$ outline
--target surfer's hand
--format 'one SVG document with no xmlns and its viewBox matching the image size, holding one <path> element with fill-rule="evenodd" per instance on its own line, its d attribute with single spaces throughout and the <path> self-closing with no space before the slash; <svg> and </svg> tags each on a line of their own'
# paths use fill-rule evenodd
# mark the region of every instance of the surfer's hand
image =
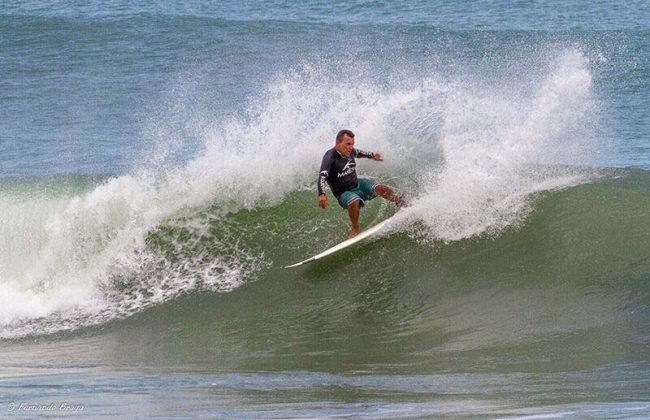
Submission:
<svg viewBox="0 0 650 420">
<path fill-rule="evenodd" d="M 383 161 L 383 154 L 379 152 L 374 152 L 373 155 L 373 160 L 379 161 Z"/>
<path fill-rule="evenodd" d="M 325 194 L 321 194 L 320 196 L 319 194 L 319 206 L 324 209 L 325 209 L 329 206 L 327 197 Z"/>
</svg>

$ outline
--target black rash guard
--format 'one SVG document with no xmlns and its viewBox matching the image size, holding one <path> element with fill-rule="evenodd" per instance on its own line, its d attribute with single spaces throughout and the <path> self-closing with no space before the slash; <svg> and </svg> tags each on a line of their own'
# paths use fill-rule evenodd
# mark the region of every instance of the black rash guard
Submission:
<svg viewBox="0 0 650 420">
<path fill-rule="evenodd" d="M 337 197 L 344 192 L 353 188 L 357 185 L 357 178 L 355 157 L 374 159 L 374 153 L 353 149 L 349 157 L 345 157 L 334 148 L 326 152 L 323 157 L 319 174 L 318 185 L 318 194 L 324 194 L 326 181 L 329 186 L 333 194 Z"/>
</svg>

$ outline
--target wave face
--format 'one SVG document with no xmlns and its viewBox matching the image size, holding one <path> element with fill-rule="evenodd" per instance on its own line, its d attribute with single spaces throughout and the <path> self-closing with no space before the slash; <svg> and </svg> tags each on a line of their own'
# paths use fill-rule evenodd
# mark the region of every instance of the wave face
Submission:
<svg viewBox="0 0 650 420">
<path fill-rule="evenodd" d="M 188 293 L 229 292 L 248 282 L 278 274 L 276 268 L 342 239 L 346 224 L 343 212 L 315 210 L 311 192 L 322 153 L 332 145 L 332 127 L 355 127 L 359 148 L 383 151 L 387 158 L 383 165 L 360 161 L 359 172 L 390 183 L 414 199 L 412 208 L 400 213 L 394 233 L 407 249 L 428 249 L 435 254 L 481 238 L 492 238 L 497 249 L 507 232 L 530 229 L 528 219 L 539 212 L 539 200 L 557 200 L 568 192 L 582 191 L 580 185 L 618 185 L 611 174 L 585 169 L 601 145 L 594 143 L 592 134 L 600 104 L 593 94 L 589 61 L 580 51 L 568 49 L 541 59 L 534 80 L 508 80 L 508 85 L 469 79 L 410 78 L 382 84 L 351 68 L 343 77 L 323 73 L 321 65 L 306 64 L 289 73 L 278 75 L 249 105 L 248 111 L 219 122 L 198 121 L 192 132 L 201 142 L 192 158 L 176 165 L 173 159 L 180 146 L 166 140 L 170 127 L 160 123 L 159 139 L 145 164 L 131 175 L 97 178 L 70 177 L 7 179 L 2 184 L 1 329 L 4 339 L 73 329 L 123 318 Z M 548 252 L 556 235 L 552 233 L 540 246 Z M 384 217 L 388 210 L 380 205 L 374 218 Z M 559 211 L 552 219 L 562 224 L 566 215 Z M 642 181 L 645 173 L 622 174 Z M 169 112 L 182 114 L 187 110 L 181 106 Z M 416 241 L 404 244 L 404 233 Z M 589 198 L 581 204 L 586 212 Z"/>
<path fill-rule="evenodd" d="M 343 212 L 316 209 L 313 191 L 292 191 L 279 203 L 224 214 L 219 204 L 212 203 L 198 210 L 184 210 L 145 232 L 143 227 L 134 235 L 133 219 L 124 216 L 125 229 L 113 235 L 82 236 L 81 222 L 94 229 L 116 221 L 115 202 L 105 218 L 87 196 L 97 194 L 97 188 L 78 199 L 51 200 L 42 206 L 43 227 L 32 226 L 35 211 L 20 213 L 31 222 L 13 227 L 34 229 L 29 241 L 40 244 L 41 255 L 29 265 L 6 257 L 34 246 L 16 241 L 12 253 L 2 252 L 3 279 L 24 269 L 32 282 L 3 282 L 2 338 L 15 338 L 72 330 L 71 345 L 97 326 L 120 339 L 126 363 L 143 363 L 140 347 L 162 346 L 159 363 L 174 365 L 175 349 L 189 339 L 217 343 L 218 350 L 204 355 L 202 346 L 191 346 L 190 356 L 210 365 L 247 370 L 285 369 L 310 370 L 315 362 L 325 371 L 374 370 L 413 373 L 445 370 L 462 371 L 480 359 L 505 369 L 545 364 L 554 369 L 590 369 L 605 360 L 628 364 L 647 357 L 648 273 L 650 173 L 640 170 L 620 170 L 600 174 L 600 178 L 579 185 L 539 192 L 528 198 L 529 211 L 523 221 L 495 232 L 491 229 L 462 239 L 431 238 L 436 231 L 411 215 L 382 237 L 297 271 L 280 268 L 342 240 L 348 227 Z M 362 224 L 367 225 L 392 213 L 392 208 L 375 200 L 366 207 Z M 46 246 L 54 233 L 77 238 L 79 250 L 57 246 L 55 256 Z M 75 229 L 51 217 L 58 207 L 62 215 L 77 211 Z M 90 205 L 93 209 L 95 225 L 79 217 Z M 49 269 L 48 283 L 38 276 Z M 114 186 L 118 181 L 109 179 L 104 186 Z"/>
</svg>

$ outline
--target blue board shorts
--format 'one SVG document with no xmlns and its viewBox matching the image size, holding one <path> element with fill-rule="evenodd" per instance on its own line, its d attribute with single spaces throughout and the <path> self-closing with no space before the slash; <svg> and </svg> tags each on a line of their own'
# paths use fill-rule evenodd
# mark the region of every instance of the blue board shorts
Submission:
<svg viewBox="0 0 650 420">
<path fill-rule="evenodd" d="M 353 189 L 346 191 L 336 198 L 342 208 L 347 209 L 348 205 L 355 201 L 360 200 L 360 205 L 362 208 L 365 204 L 365 200 L 372 200 L 377 196 L 374 190 L 380 184 L 372 179 L 359 178 L 357 184 Z"/>
</svg>

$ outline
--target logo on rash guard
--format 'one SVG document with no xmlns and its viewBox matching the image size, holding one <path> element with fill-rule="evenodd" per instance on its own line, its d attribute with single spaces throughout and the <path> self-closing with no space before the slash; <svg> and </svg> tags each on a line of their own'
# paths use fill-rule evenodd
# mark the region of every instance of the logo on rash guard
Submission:
<svg viewBox="0 0 650 420">
<path fill-rule="evenodd" d="M 337 175 L 338 178 L 346 176 L 354 172 L 355 170 L 356 163 L 353 161 L 349 161 L 344 167 L 341 172 L 340 171 Z"/>
<path fill-rule="evenodd" d="M 325 186 L 325 182 L 328 176 L 328 171 L 321 171 L 320 174 L 319 179 L 319 183 L 321 190 L 324 190 Z"/>
</svg>

